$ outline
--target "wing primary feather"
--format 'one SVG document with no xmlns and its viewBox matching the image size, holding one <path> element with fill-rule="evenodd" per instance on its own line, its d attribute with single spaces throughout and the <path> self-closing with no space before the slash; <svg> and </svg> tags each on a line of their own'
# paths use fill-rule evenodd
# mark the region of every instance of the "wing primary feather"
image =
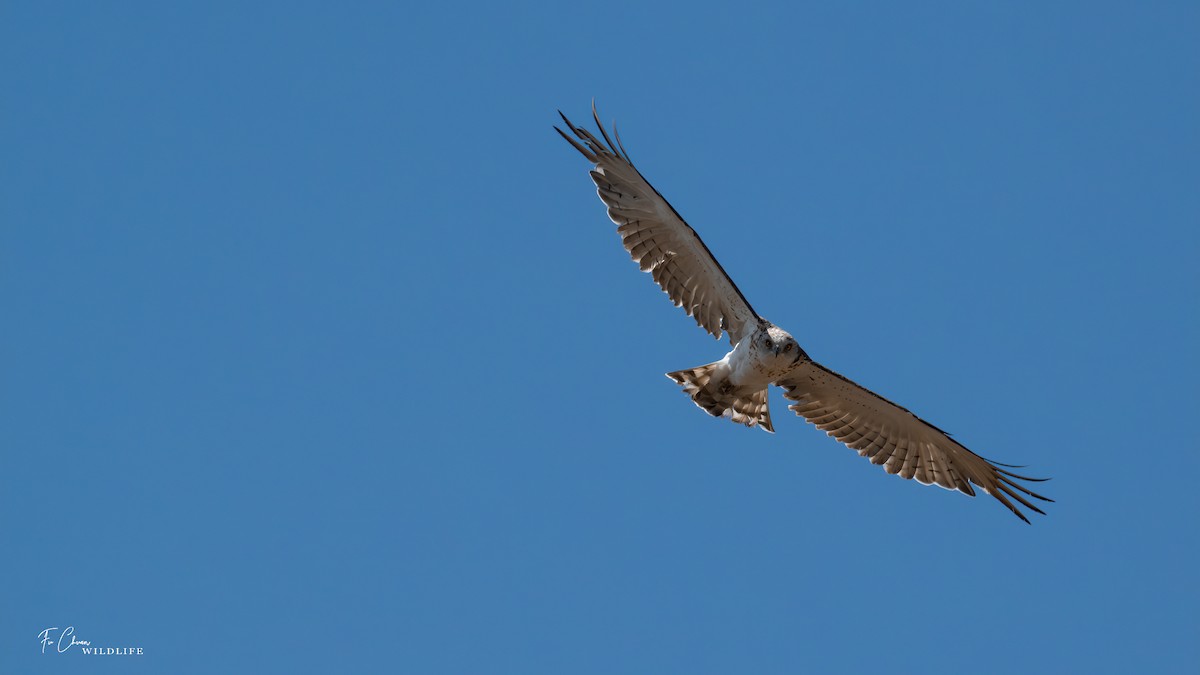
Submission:
<svg viewBox="0 0 1200 675">
<path fill-rule="evenodd" d="M 556 126 L 554 128 L 558 133 L 581 153 L 584 157 L 590 161 L 595 162 L 597 157 L 576 140 L 572 138 Z"/>
<path fill-rule="evenodd" d="M 1054 500 L 1043 496 L 1034 492 L 1023 486 L 1004 476 L 998 476 L 999 480 L 1006 484 L 1015 488 L 1028 495 L 1043 501 L 1054 503 Z"/>
<path fill-rule="evenodd" d="M 614 135 L 616 139 L 618 148 L 619 148 L 624 159 L 633 167 L 633 163 L 629 155 L 623 146 L 615 120 L 613 124 L 614 131 Z"/>
<path fill-rule="evenodd" d="M 592 110 L 594 119 L 600 131 L 608 145 L 608 149 L 616 155 L 616 147 L 608 135 L 606 130 L 599 118 L 594 98 L 592 104 Z"/>
<path fill-rule="evenodd" d="M 995 490 L 988 490 L 988 493 L 1002 503 L 1013 513 L 1027 524 L 1031 524 L 1027 517 L 1016 508 L 1013 505 L 1003 494 Z"/>
<path fill-rule="evenodd" d="M 1012 490 L 1006 485 L 1002 483 L 997 483 L 997 487 L 1006 494 L 1015 499 L 1025 506 L 1033 511 L 1042 515 L 1046 514 L 1031 502 Z"/>
<path fill-rule="evenodd" d="M 1017 465 L 1007 464 L 995 461 L 981 456 L 984 460 L 994 465 L 1001 466 L 1008 468 L 1027 468 L 1027 465 Z"/>
<path fill-rule="evenodd" d="M 586 138 L 579 127 L 569 120 L 560 109 L 558 113 L 564 122 L 573 133 L 581 140 L 586 140 Z"/>
<path fill-rule="evenodd" d="M 1000 473 L 1017 479 L 1035 482 L 1044 482 L 1050 480 L 1050 478 L 1036 478 L 1019 475 L 1002 469 L 997 468 L 996 470 Z M 995 462 L 991 462 L 989 463 L 996 464 Z M 1003 466 L 1011 466 L 1009 465 L 1000 465 Z"/>
</svg>

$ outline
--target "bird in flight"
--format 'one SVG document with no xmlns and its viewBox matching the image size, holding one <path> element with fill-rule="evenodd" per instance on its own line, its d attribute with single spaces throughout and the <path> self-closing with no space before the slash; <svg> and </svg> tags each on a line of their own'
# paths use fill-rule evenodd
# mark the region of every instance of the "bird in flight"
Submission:
<svg viewBox="0 0 1200 675">
<path fill-rule="evenodd" d="M 781 386 L 795 413 L 891 474 L 975 496 L 976 485 L 1029 524 L 1029 520 L 1013 502 L 1045 516 L 1028 498 L 1052 502 L 1017 482 L 1047 480 L 1018 475 L 1006 469 L 1021 467 L 991 462 L 967 449 L 945 432 L 885 398 L 812 360 L 791 335 L 758 314 L 696 233 L 658 191 L 634 167 L 614 127 L 615 144 L 602 125 L 593 102 L 592 113 L 603 140 L 559 113 L 573 137 L 555 126 L 555 130 L 595 166 L 589 173 L 626 249 L 643 272 L 648 272 L 669 298 L 718 340 L 727 333 L 733 349 L 717 362 L 666 374 L 706 413 L 774 433 L 768 403 L 768 386 Z"/>
</svg>

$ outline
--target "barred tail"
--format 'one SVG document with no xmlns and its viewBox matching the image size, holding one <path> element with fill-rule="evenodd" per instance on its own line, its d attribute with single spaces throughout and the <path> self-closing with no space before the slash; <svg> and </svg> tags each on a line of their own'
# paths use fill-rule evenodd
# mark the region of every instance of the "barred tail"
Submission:
<svg viewBox="0 0 1200 675">
<path fill-rule="evenodd" d="M 766 388 L 755 392 L 748 396 L 735 396 L 728 392 L 728 383 L 714 381 L 714 372 L 720 361 L 701 366 L 669 373 L 666 375 L 682 386 L 685 393 L 689 395 L 695 404 L 713 416 L 728 418 L 735 422 L 751 427 L 758 426 L 769 432 L 774 432 L 768 405 L 768 392 Z"/>
</svg>

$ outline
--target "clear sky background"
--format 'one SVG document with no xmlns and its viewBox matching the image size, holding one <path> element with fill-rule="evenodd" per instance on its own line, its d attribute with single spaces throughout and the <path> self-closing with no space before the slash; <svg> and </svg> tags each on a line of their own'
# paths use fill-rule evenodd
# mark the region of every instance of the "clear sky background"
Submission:
<svg viewBox="0 0 1200 675">
<path fill-rule="evenodd" d="M 790 673 L 803 672 L 1196 673 L 1200 659 L 1197 529 L 1200 162 L 1200 8 L 1196 3 L 735 3 L 5 3 L 0 13 L 0 179 L 2 344 L 0 672 Z M 587 163 L 552 131 L 558 108 L 583 123 L 594 96 L 642 171 L 694 226 L 760 312 L 792 332 L 812 356 L 949 430 L 978 453 L 1050 477 L 1048 515 L 1026 526 L 986 495 L 974 499 L 887 475 L 788 412 L 774 389 L 775 436 L 705 416 L 662 373 L 718 359 L 729 347 L 706 336 L 628 260 L 586 174 Z M 95 646 L 142 646 L 142 658 L 40 653 L 39 630 L 70 625 Z"/>
</svg>

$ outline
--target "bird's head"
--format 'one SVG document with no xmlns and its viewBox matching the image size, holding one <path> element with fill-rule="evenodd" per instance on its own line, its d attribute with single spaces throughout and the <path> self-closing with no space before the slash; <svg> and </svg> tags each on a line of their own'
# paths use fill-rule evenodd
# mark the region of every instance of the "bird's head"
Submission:
<svg viewBox="0 0 1200 675">
<path fill-rule="evenodd" d="M 765 331 L 761 331 L 759 338 L 760 342 L 759 346 L 763 353 L 772 354 L 778 358 L 788 360 L 794 363 L 799 361 L 807 356 L 796 341 L 790 334 L 774 325 L 770 325 Z"/>
</svg>

